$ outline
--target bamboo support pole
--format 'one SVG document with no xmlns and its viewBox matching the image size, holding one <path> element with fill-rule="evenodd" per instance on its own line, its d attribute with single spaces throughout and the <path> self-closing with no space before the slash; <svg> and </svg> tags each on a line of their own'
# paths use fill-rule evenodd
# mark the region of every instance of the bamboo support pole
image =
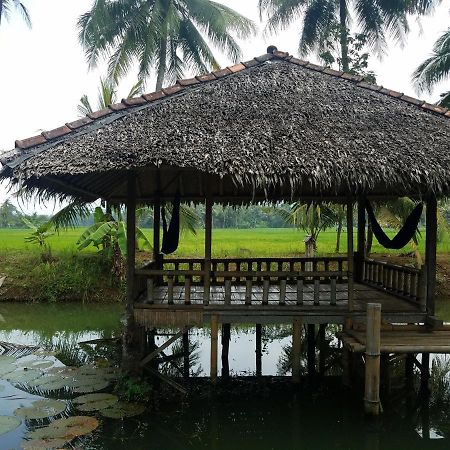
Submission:
<svg viewBox="0 0 450 450">
<path fill-rule="evenodd" d="M 261 376 L 262 374 L 262 325 L 260 324 L 256 324 L 256 346 L 255 350 L 256 360 L 256 376 Z"/>
<path fill-rule="evenodd" d="M 127 180 L 127 208 L 126 212 L 127 222 L 126 227 L 127 225 L 127 311 L 131 314 L 135 297 L 135 292 L 134 288 L 135 282 L 135 254 L 136 248 L 135 244 L 136 238 L 136 179 L 134 173 L 129 173 Z"/>
<path fill-rule="evenodd" d="M 224 323 L 222 326 L 222 336 L 221 334 L 222 352 L 221 358 L 222 362 L 222 367 L 221 374 L 223 379 L 228 379 L 230 374 L 229 369 L 229 347 L 231 336 L 231 325 L 228 323 Z"/>
<path fill-rule="evenodd" d="M 212 383 L 215 384 L 217 381 L 218 359 L 218 315 L 211 315 L 211 340 L 210 363 L 210 378 Z"/>
<path fill-rule="evenodd" d="M 308 324 L 307 329 L 307 358 L 308 376 L 313 378 L 316 374 L 315 360 L 316 358 L 315 352 L 316 344 L 316 328 L 314 324 Z"/>
<path fill-rule="evenodd" d="M 366 348 L 365 355 L 366 359 L 365 366 L 365 395 L 364 399 L 365 407 L 365 412 L 370 415 L 379 415 L 380 411 L 380 399 L 379 395 L 380 389 L 380 346 L 381 308 L 381 304 L 369 303 L 367 306 Z"/>
<path fill-rule="evenodd" d="M 183 377 L 184 379 L 188 379 L 190 375 L 190 360 L 189 355 L 190 357 L 189 340 L 189 330 L 187 330 L 183 335 Z"/>
<path fill-rule="evenodd" d="M 293 383 L 298 384 L 300 381 L 300 365 L 301 343 L 301 330 L 302 324 L 301 319 L 297 318 L 293 322 L 292 352 L 292 379 Z"/>
<path fill-rule="evenodd" d="M 427 199 L 426 210 L 426 236 L 425 253 L 426 275 L 426 302 L 428 315 L 432 316 L 435 312 L 435 298 L 436 275 L 436 257 L 437 235 L 437 201 L 435 196 L 431 196 Z"/>
<path fill-rule="evenodd" d="M 354 284 L 353 280 L 354 274 L 354 261 L 353 238 L 353 204 L 350 199 L 347 203 L 347 256 L 348 260 L 347 264 L 348 278 L 348 310 L 353 312 L 354 288 Z"/>
<path fill-rule="evenodd" d="M 204 278 L 204 305 L 208 305 L 210 300 L 211 274 L 212 245 L 212 213 L 213 201 L 212 196 L 209 190 L 206 198 L 205 213 L 205 252 L 204 269 L 205 273 Z"/>
</svg>

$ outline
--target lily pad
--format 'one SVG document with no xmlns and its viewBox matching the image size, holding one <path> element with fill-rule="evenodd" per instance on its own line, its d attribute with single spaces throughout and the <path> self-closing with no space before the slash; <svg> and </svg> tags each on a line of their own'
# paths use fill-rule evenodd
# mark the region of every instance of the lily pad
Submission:
<svg viewBox="0 0 450 450">
<path fill-rule="evenodd" d="M 31 360 L 29 361 L 23 361 L 18 364 L 19 367 L 24 367 L 32 369 L 46 369 L 50 367 L 54 364 L 52 361 L 44 360 Z"/>
<path fill-rule="evenodd" d="M 49 450 L 61 448 L 73 439 L 55 438 L 51 438 L 49 439 L 34 439 L 26 441 L 22 444 L 22 450 Z"/>
<path fill-rule="evenodd" d="M 57 415 L 63 412 L 66 408 L 66 403 L 59 400 L 46 399 L 34 401 L 30 407 L 21 407 L 15 410 L 14 414 L 20 417 L 27 419 L 40 419 L 49 418 Z"/>
<path fill-rule="evenodd" d="M 2 364 L 9 363 L 7 364 L 15 363 L 17 360 L 17 358 L 13 356 L 7 355 L 0 355 L 0 364 Z"/>
<path fill-rule="evenodd" d="M 27 383 L 38 378 L 42 376 L 42 372 L 36 369 L 29 369 L 23 368 L 25 369 L 20 369 L 15 371 L 8 374 L 7 373 L 6 379 L 11 382 L 23 383 Z"/>
<path fill-rule="evenodd" d="M 47 376 L 33 381 L 29 386 L 36 387 L 42 390 L 49 391 L 57 390 L 71 387 L 74 383 L 73 379 L 57 376 Z"/>
<path fill-rule="evenodd" d="M 0 363 L 0 376 L 3 377 L 4 377 L 10 373 L 14 372 L 17 368 L 17 366 L 12 363 Z"/>
<path fill-rule="evenodd" d="M 2 435 L 7 433 L 15 429 L 21 424 L 21 420 L 16 417 L 12 416 L 0 416 L 0 435 Z"/>
<path fill-rule="evenodd" d="M 53 421 L 48 426 L 40 428 L 29 433 L 28 437 L 32 439 L 65 439 L 67 442 L 77 437 L 88 434 L 95 430 L 100 425 L 96 418 L 88 416 L 74 416 L 72 417 L 64 418 Z"/>
<path fill-rule="evenodd" d="M 104 393 L 98 393 L 94 394 L 90 394 L 79 396 L 72 401 L 77 405 L 77 409 L 84 412 L 101 410 L 112 406 L 118 403 L 118 397 L 112 394 Z"/>
<path fill-rule="evenodd" d="M 74 392 L 81 393 L 91 393 L 99 391 L 104 389 L 109 386 L 109 381 L 102 378 L 94 377 L 85 377 L 87 378 L 78 379 L 74 382 L 74 386 L 73 388 Z"/>
<path fill-rule="evenodd" d="M 115 419 L 119 419 L 136 416 L 142 414 L 145 410 L 145 406 L 141 404 L 136 403 L 118 402 L 113 406 L 109 408 L 100 411 L 101 414 L 106 417 Z"/>
</svg>

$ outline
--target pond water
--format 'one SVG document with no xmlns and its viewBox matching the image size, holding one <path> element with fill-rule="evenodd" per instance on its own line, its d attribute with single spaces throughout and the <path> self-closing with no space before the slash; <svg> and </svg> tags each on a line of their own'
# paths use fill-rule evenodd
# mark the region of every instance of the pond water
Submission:
<svg viewBox="0 0 450 450">
<path fill-rule="evenodd" d="M 427 403 L 405 392 L 401 363 L 393 363 L 390 395 L 384 397 L 384 412 L 378 421 L 368 420 L 363 413 L 361 390 L 348 391 L 342 387 L 339 367 L 332 365 L 326 377 L 313 380 L 304 379 L 300 387 L 294 389 L 288 379 L 276 375 L 290 374 L 286 356 L 291 340 L 289 327 L 264 327 L 262 365 L 263 375 L 273 375 L 259 381 L 243 377 L 255 373 L 255 344 L 254 329 L 251 325 L 232 329 L 230 347 L 230 371 L 235 377 L 228 386 L 220 386 L 212 393 L 206 387 L 206 383 L 194 380 L 188 385 L 192 394 L 184 401 L 172 394 L 166 401 L 153 402 L 151 410 L 138 416 L 118 420 L 103 416 L 97 412 L 81 413 L 98 418 L 100 426 L 89 435 L 74 440 L 67 448 L 106 450 L 116 450 L 128 447 L 134 450 L 241 449 L 276 450 L 298 449 L 375 450 L 425 450 L 450 448 L 450 362 L 444 358 L 436 359 L 432 373 L 433 392 Z M 52 368 L 88 364 L 114 356 L 107 350 L 92 352 L 93 346 L 78 343 L 100 339 L 110 342 L 121 335 L 121 305 L 31 305 L 1 304 L 0 309 L 0 341 L 21 345 L 30 345 L 59 352 L 34 355 L 22 348 L 11 349 L 18 361 L 50 360 Z M 30 389 L 29 385 L 7 380 L 8 375 L 0 376 L 0 416 L 13 416 L 17 408 L 30 406 L 32 402 L 46 397 L 63 399 L 67 406 L 65 413 L 55 418 L 78 415 L 70 399 L 78 395 L 69 390 L 48 392 Z M 209 332 L 206 328 L 192 331 L 190 337 L 194 349 L 191 370 L 200 375 L 209 374 Z M 50 423 L 45 420 L 24 420 L 16 429 L 0 435 L 0 449 L 20 449 L 28 432 Z M 326 335 L 331 347 L 330 362 L 336 353 L 337 343 L 330 329 Z M 157 337 L 160 345 L 168 337 Z"/>
</svg>

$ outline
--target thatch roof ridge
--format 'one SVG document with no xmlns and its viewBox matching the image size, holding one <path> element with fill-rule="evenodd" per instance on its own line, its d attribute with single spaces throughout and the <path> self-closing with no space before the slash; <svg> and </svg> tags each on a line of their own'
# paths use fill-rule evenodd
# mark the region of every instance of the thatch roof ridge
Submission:
<svg viewBox="0 0 450 450">
<path fill-rule="evenodd" d="M 208 73 L 191 78 L 178 80 L 175 85 L 167 87 L 161 90 L 122 100 L 105 108 L 91 113 L 84 117 L 75 120 L 64 125 L 48 131 L 44 131 L 38 135 L 15 141 L 15 148 L 0 155 L 0 163 L 12 168 L 16 167 L 29 158 L 48 148 L 47 143 L 51 146 L 73 136 L 78 136 L 92 130 L 92 127 L 101 126 L 122 117 L 139 109 L 147 107 L 155 103 L 186 92 L 193 87 L 212 82 L 220 79 L 249 69 L 275 59 L 282 60 L 301 66 L 307 69 L 343 79 L 353 83 L 360 87 L 403 101 L 416 106 L 423 110 L 450 118 L 450 111 L 446 108 L 433 104 L 375 84 L 364 81 L 363 77 L 314 64 L 295 57 L 286 52 L 275 50 L 248 61 L 239 63 Z"/>
</svg>

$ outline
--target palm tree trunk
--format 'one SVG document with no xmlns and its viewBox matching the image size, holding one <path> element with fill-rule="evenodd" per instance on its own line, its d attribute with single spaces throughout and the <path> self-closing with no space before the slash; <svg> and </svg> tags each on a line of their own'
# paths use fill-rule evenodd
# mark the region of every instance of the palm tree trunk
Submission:
<svg viewBox="0 0 450 450">
<path fill-rule="evenodd" d="M 339 253 L 340 251 L 340 244 L 343 222 L 342 218 L 339 218 L 338 222 L 337 233 L 336 244 L 335 253 Z"/>
<path fill-rule="evenodd" d="M 340 34 L 341 56 L 341 61 L 342 69 L 345 73 L 349 71 L 348 41 L 347 18 L 348 13 L 347 8 L 347 0 L 339 0 L 340 10 L 339 9 L 340 17 Z"/>
<path fill-rule="evenodd" d="M 158 91 L 162 89 L 164 80 L 166 74 L 167 54 L 167 40 L 166 36 L 163 36 L 163 37 L 160 44 L 160 52 L 159 65 L 157 77 L 156 87 L 156 91 Z"/>
</svg>

